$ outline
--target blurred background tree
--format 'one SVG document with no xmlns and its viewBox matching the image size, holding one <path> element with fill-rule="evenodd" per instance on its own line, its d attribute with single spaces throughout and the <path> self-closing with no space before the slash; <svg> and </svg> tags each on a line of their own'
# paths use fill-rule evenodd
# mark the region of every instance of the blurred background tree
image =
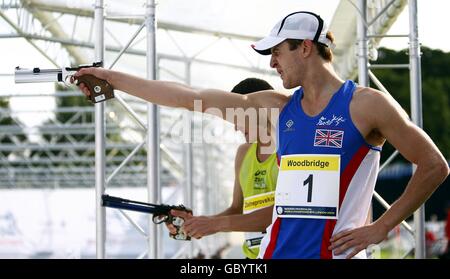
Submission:
<svg viewBox="0 0 450 279">
<path fill-rule="evenodd" d="M 430 136 L 447 159 L 450 158 L 450 100 L 449 96 L 450 92 L 450 75 L 448 71 L 448 65 L 450 65 L 450 53 L 446 53 L 439 50 L 422 47 L 422 57 L 421 61 L 422 71 L 422 96 L 423 128 Z M 374 73 L 383 84 L 406 111 L 410 114 L 410 86 L 409 71 L 404 69 L 372 69 Z M 379 57 L 375 64 L 404 64 L 409 63 L 408 59 L 407 50 L 397 51 L 384 48 L 379 48 Z M 382 161 L 393 152 L 394 148 L 387 143 L 383 148 L 382 157 Z"/>
</svg>

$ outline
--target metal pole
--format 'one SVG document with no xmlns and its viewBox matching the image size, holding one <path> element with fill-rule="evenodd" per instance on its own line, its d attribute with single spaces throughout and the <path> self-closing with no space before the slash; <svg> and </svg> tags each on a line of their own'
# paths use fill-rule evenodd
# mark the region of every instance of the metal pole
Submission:
<svg viewBox="0 0 450 279">
<path fill-rule="evenodd" d="M 357 35 L 358 57 L 358 84 L 365 87 L 369 86 L 369 81 L 368 58 L 368 28 L 366 24 L 367 20 L 367 4 L 366 0 L 358 0 L 357 5 L 358 10 L 359 8 L 359 18 L 357 15 Z M 366 221 L 366 224 L 372 222 L 373 218 L 373 209 L 371 203 Z"/>
<path fill-rule="evenodd" d="M 147 177 L 148 195 L 149 202 L 154 203 L 158 203 L 161 201 L 160 186 L 160 151 L 159 147 L 160 143 L 159 134 L 160 134 L 159 119 L 159 109 L 156 105 L 148 103 L 147 108 L 147 120 L 148 126 L 147 149 L 147 157 L 148 173 Z M 147 78 L 154 81 L 156 78 L 156 44 L 155 39 L 156 31 L 155 8 L 155 0 L 147 0 L 146 5 L 146 18 L 147 40 Z M 161 257 L 159 243 L 159 231 L 157 226 L 152 221 L 149 215 L 149 234 L 148 247 L 149 251 L 148 256 L 150 258 L 156 259 Z"/>
<path fill-rule="evenodd" d="M 184 130 L 187 134 L 182 139 L 187 141 L 184 144 L 184 160 L 185 178 L 184 197 L 184 201 L 192 210 L 194 205 L 193 200 L 194 193 L 193 184 L 193 148 L 192 143 L 193 139 L 192 135 L 193 131 L 192 118 L 192 112 L 188 111 L 184 112 Z M 191 81 L 191 63 L 186 61 L 185 68 L 185 83 L 190 85 Z M 188 248 L 188 257 L 193 259 L 194 249 L 193 242 L 191 241 Z"/>
<path fill-rule="evenodd" d="M 367 5 L 366 0 L 358 0 L 357 5 L 358 10 L 359 8 L 360 15 L 357 19 L 357 34 L 358 56 L 358 81 L 359 85 L 367 87 L 369 83 L 368 82 L 368 40 L 367 35 L 368 29 L 365 23 L 367 20 Z"/>
<path fill-rule="evenodd" d="M 205 141 L 202 145 L 202 165 L 204 174 L 203 175 L 203 182 L 204 196 L 202 197 L 205 202 L 205 207 L 204 212 L 206 215 L 210 215 L 215 214 L 212 210 L 212 205 L 214 202 L 211 197 L 212 197 L 212 192 L 210 180 L 209 175 L 210 175 L 208 166 L 208 162 L 209 146 Z M 217 238 L 217 234 L 212 238 L 208 239 L 207 243 L 208 247 L 205 252 L 205 257 L 210 259 L 211 255 L 211 243 L 214 244 Z M 199 130 L 202 132 L 202 129 Z"/>
<path fill-rule="evenodd" d="M 96 255 L 99 260 L 105 258 L 106 225 L 106 217 L 105 208 L 101 206 L 101 197 L 105 190 L 105 120 L 104 114 L 105 110 L 105 102 L 95 103 L 95 179 L 96 201 Z M 104 15 L 103 0 L 96 0 L 95 5 L 95 12 L 94 17 L 95 21 L 95 25 L 94 29 L 95 39 L 94 43 L 95 47 L 95 61 L 103 61 L 104 55 Z"/>
<path fill-rule="evenodd" d="M 417 14 L 418 10 L 417 5 L 417 0 L 409 0 L 409 22 L 410 26 L 409 47 L 410 67 L 411 109 L 411 113 L 412 121 L 419 127 L 423 127 L 422 118 L 422 95 L 421 72 L 421 62 L 420 57 L 421 53 L 418 35 L 418 25 Z M 425 209 L 423 204 L 414 214 L 415 232 L 415 259 L 422 259 L 426 257 L 425 250 Z M 413 165 L 413 174 L 416 169 L 416 165 Z"/>
</svg>

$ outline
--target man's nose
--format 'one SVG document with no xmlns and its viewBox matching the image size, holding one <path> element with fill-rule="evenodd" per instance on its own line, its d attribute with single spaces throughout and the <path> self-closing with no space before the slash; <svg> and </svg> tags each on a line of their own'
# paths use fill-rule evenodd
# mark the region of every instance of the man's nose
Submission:
<svg viewBox="0 0 450 279">
<path fill-rule="evenodd" d="M 272 68 L 276 68 L 277 65 L 276 58 L 275 59 L 273 55 L 272 54 L 270 61 L 270 67 Z"/>
</svg>

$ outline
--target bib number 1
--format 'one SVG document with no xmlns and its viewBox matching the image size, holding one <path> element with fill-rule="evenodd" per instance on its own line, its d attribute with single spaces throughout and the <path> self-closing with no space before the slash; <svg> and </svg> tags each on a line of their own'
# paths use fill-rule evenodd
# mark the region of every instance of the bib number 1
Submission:
<svg viewBox="0 0 450 279">
<path fill-rule="evenodd" d="M 308 185 L 308 190 L 307 201 L 309 204 L 312 200 L 313 181 L 313 176 L 311 173 L 306 180 L 303 183 L 304 186 Z"/>
<path fill-rule="evenodd" d="M 340 167 L 340 155 L 308 154 L 292 155 L 285 155 L 281 157 L 279 173 L 275 198 L 275 207 L 278 217 L 287 218 L 308 218 L 331 219 L 337 219 L 339 203 Z"/>
</svg>

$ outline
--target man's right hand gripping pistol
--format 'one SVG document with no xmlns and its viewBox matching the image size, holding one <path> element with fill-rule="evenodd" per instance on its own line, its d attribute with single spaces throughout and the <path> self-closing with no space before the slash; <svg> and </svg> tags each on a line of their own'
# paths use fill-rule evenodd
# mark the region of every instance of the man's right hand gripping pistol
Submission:
<svg viewBox="0 0 450 279">
<path fill-rule="evenodd" d="M 80 85 L 80 89 L 87 87 L 90 93 L 87 97 L 90 102 L 95 103 L 101 102 L 109 99 L 114 98 L 114 89 L 105 79 L 101 79 L 91 75 L 74 75 L 83 68 L 87 68 L 96 67 L 94 68 L 102 67 L 103 63 L 101 62 L 97 62 L 89 65 L 82 65 L 75 67 L 64 67 L 60 69 L 41 69 L 39 68 L 27 69 L 16 67 L 15 72 L 15 83 L 56 82 L 63 82 L 67 85 L 76 82 L 76 85 Z"/>
</svg>

